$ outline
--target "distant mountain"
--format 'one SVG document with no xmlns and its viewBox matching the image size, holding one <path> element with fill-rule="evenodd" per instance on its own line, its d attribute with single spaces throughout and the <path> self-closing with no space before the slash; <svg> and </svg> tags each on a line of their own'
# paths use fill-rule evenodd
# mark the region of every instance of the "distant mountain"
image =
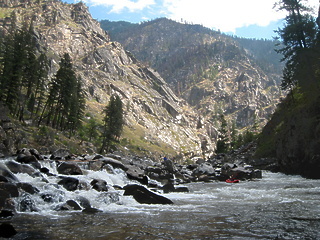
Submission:
<svg viewBox="0 0 320 240">
<path fill-rule="evenodd" d="M 121 44 L 111 41 L 109 36 L 91 16 L 86 5 L 81 2 L 74 4 L 66 4 L 57 0 L 45 0 L 41 1 L 25 0 L 8 0 L 0 2 L 0 30 L 4 35 L 14 24 L 13 15 L 16 19 L 16 25 L 19 29 L 25 24 L 33 23 L 34 31 L 33 36 L 37 44 L 39 53 L 44 51 L 50 60 L 50 72 L 52 77 L 56 73 L 60 57 L 65 53 L 69 53 L 72 59 L 76 74 L 80 76 L 87 96 L 86 109 L 93 116 L 99 116 L 113 93 L 120 96 L 124 106 L 126 126 L 124 136 L 128 144 L 157 158 L 156 154 L 150 152 L 155 151 L 161 154 L 179 154 L 183 156 L 211 154 L 214 148 L 216 137 L 212 132 L 209 124 L 198 127 L 199 116 L 181 98 L 177 97 L 157 72 L 138 61 L 132 54 L 124 50 Z"/>
<path fill-rule="evenodd" d="M 278 86 L 280 81 L 281 70 L 280 57 L 274 51 L 274 41 L 245 39 L 228 36 L 199 25 L 183 24 L 164 18 L 137 24 L 121 22 L 100 21 L 101 27 L 109 33 L 112 40 L 120 42 L 127 50 L 131 52 L 141 61 L 156 69 L 163 78 L 172 88 L 176 94 L 184 99 L 198 111 L 200 112 L 204 119 L 211 121 L 214 126 L 219 126 L 218 118 L 221 113 L 225 114 L 230 124 L 235 123 L 238 129 L 249 128 L 256 124 L 264 125 L 272 112 L 273 112 L 281 94 Z"/>
</svg>

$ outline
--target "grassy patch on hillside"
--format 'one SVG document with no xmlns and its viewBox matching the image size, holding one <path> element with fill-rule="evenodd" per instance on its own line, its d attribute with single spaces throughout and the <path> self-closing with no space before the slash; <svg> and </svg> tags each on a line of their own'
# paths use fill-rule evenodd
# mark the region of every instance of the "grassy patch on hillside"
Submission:
<svg viewBox="0 0 320 240">
<path fill-rule="evenodd" d="M 4 8 L 0 9 L 0 18 L 5 18 L 10 16 L 12 11 L 14 10 L 11 9 Z"/>
<path fill-rule="evenodd" d="M 137 125 L 133 127 L 128 128 L 130 127 L 125 126 L 124 129 L 120 143 L 120 148 L 125 148 L 130 152 L 134 154 L 139 155 L 152 157 L 156 160 L 161 158 L 159 157 L 165 155 L 171 156 L 175 156 L 176 154 L 175 150 L 172 147 L 165 143 L 157 142 L 153 142 L 145 139 L 145 130 L 142 126 L 138 125 Z"/>
</svg>

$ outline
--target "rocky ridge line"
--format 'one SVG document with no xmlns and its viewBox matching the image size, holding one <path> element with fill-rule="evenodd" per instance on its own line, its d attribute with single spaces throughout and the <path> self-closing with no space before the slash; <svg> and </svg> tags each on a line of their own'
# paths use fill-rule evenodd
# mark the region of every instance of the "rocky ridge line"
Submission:
<svg viewBox="0 0 320 240">
<path fill-rule="evenodd" d="M 143 134 L 141 136 L 145 141 L 154 144 L 164 144 L 183 155 L 200 155 L 204 152 L 209 155 L 213 152 L 214 144 L 216 135 L 208 132 L 212 131 L 212 126 L 208 123 L 197 129 L 198 115 L 181 99 L 176 96 L 158 73 L 137 61 L 133 55 L 125 50 L 119 43 L 110 41 L 109 35 L 99 27 L 99 23 L 92 18 L 87 7 L 82 2 L 75 4 L 66 4 L 55 0 L 37 1 L 23 0 L 19 1 L 6 1 L 0 6 L 8 14 L 0 20 L 2 24 L 1 30 L 5 32 L 10 26 L 10 13 L 15 11 L 19 25 L 32 19 L 35 30 L 34 36 L 39 44 L 39 51 L 44 51 L 48 53 L 51 60 L 51 76 L 56 72 L 60 56 L 67 51 L 73 60 L 76 73 L 81 76 L 88 100 L 87 104 L 89 109 L 95 109 L 101 111 L 111 95 L 115 93 L 120 96 L 125 107 L 125 121 L 129 129 L 134 132 L 138 129 L 142 129 Z"/>
</svg>

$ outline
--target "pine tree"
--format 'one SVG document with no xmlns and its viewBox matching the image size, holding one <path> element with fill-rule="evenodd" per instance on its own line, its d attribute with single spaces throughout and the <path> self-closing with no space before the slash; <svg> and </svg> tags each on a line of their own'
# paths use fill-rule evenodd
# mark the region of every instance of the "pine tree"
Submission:
<svg viewBox="0 0 320 240">
<path fill-rule="evenodd" d="M 45 117 L 46 121 L 46 124 L 58 129 L 63 130 L 69 130 L 71 135 L 76 128 L 80 126 L 82 116 L 83 116 L 85 104 L 85 97 L 82 88 L 81 84 L 81 80 L 77 78 L 72 65 L 71 59 L 68 53 L 65 53 L 61 59 L 59 65 L 59 69 L 50 84 L 49 94 L 43 111 L 40 118 L 39 122 L 40 124 Z"/>
<path fill-rule="evenodd" d="M 1 60 L 0 91 L 0 98 L 9 108 L 12 115 L 22 121 L 24 118 L 26 108 L 31 112 L 31 117 L 36 101 L 36 95 L 34 91 L 39 79 L 38 71 L 41 71 L 37 57 L 36 43 L 33 37 L 34 33 L 32 22 L 30 25 L 29 30 L 26 22 L 22 29 L 15 28 L 14 17 L 8 34 L 4 36 L 2 41 L 3 47 L 1 53 Z"/>
<path fill-rule="evenodd" d="M 85 125 L 83 131 L 84 129 L 84 133 L 86 136 L 88 141 L 94 141 L 98 139 L 99 133 L 99 129 L 100 125 L 97 120 L 91 117 L 89 120 L 89 122 Z"/>
<path fill-rule="evenodd" d="M 37 80 L 35 84 L 34 96 L 35 100 L 35 104 L 30 108 L 29 109 L 31 113 L 31 118 L 32 118 L 34 113 L 37 117 L 38 117 L 45 101 L 46 97 L 46 89 L 45 87 L 48 80 L 49 62 L 46 55 L 42 53 L 38 58 L 37 60 L 38 62 L 37 67 L 35 70 L 37 74 Z"/>
<path fill-rule="evenodd" d="M 112 95 L 109 103 L 106 107 L 104 111 L 105 116 L 104 117 L 103 121 L 104 123 L 102 139 L 102 145 L 100 151 L 101 154 L 104 151 L 110 151 L 111 147 L 111 146 L 114 142 L 119 141 L 123 128 L 124 121 L 123 118 L 123 109 L 122 102 L 119 96 L 117 95 Z"/>
<path fill-rule="evenodd" d="M 17 53 L 16 48 L 17 44 L 16 43 L 18 32 L 16 28 L 16 24 L 17 18 L 14 10 L 10 16 L 11 22 L 10 27 L 7 34 L 3 36 L 3 48 L 1 48 L 2 56 L 1 60 L 2 64 L 2 68 L 0 80 L 0 100 L 6 104 L 9 109 L 11 114 L 13 114 L 15 109 L 16 104 L 18 97 L 18 88 L 19 84 L 16 80 L 16 74 L 19 73 L 14 70 L 17 70 L 15 65 L 17 64 L 16 60 L 20 61 L 16 57 Z"/>
<path fill-rule="evenodd" d="M 220 116 L 220 121 L 221 125 L 219 131 L 218 139 L 216 149 L 216 153 L 225 153 L 229 151 L 230 147 L 230 135 L 228 129 L 228 125 L 224 115 L 222 113 Z"/>
<path fill-rule="evenodd" d="M 3 38 L 3 48 L 1 48 L 1 56 L 2 54 L 1 61 L 1 66 L 0 87 L 0 101 L 2 101 L 6 103 L 7 96 L 9 92 L 9 87 L 11 80 L 13 77 L 13 63 L 14 59 L 13 50 L 14 46 L 13 45 L 13 36 L 9 35 Z M 8 107 L 11 109 L 10 105 Z"/>
<path fill-rule="evenodd" d="M 24 119 L 25 109 L 32 111 L 34 107 L 35 101 L 35 96 L 34 94 L 35 86 L 38 80 L 37 70 L 39 69 L 38 64 L 37 57 L 36 42 L 34 38 L 34 33 L 33 24 L 32 21 L 28 29 L 28 26 L 26 22 L 24 26 L 21 31 L 22 47 L 22 51 L 23 51 L 21 55 L 23 59 L 22 60 L 23 66 L 22 71 L 21 88 L 19 94 L 19 104 L 20 108 L 17 113 L 20 120 Z"/>
<path fill-rule="evenodd" d="M 286 10 L 288 14 L 285 19 L 285 26 L 277 31 L 284 47 L 277 50 L 277 52 L 283 54 L 283 61 L 287 61 L 283 72 L 282 89 L 291 89 L 298 84 L 301 86 L 309 85 L 314 79 L 314 74 L 315 72 L 312 58 L 317 58 L 314 54 L 314 44 L 317 34 L 317 29 L 316 20 L 310 14 L 310 9 L 303 5 L 302 0 L 281 0 L 278 4 L 278 10 Z"/>
<path fill-rule="evenodd" d="M 70 137 L 75 130 L 81 127 L 81 119 L 83 118 L 85 106 L 85 97 L 84 93 L 82 89 L 81 79 L 79 78 L 78 77 L 76 84 L 76 86 L 74 87 L 70 97 L 71 104 L 70 102 L 70 107 L 67 119 L 67 123 L 68 123 L 67 129 L 69 129 Z"/>
</svg>

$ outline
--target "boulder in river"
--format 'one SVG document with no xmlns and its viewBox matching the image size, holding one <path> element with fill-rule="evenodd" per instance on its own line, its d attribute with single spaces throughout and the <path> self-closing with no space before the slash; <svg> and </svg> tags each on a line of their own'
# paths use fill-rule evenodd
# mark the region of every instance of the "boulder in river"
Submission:
<svg viewBox="0 0 320 240">
<path fill-rule="evenodd" d="M 96 208 L 89 207 L 84 209 L 83 208 L 82 212 L 88 214 L 95 214 L 103 211 Z"/>
<path fill-rule="evenodd" d="M 18 197 L 19 195 L 18 187 L 15 184 L 11 183 L 0 183 L 0 190 L 1 190 L 5 191 L 9 193 L 10 197 Z"/>
<path fill-rule="evenodd" d="M 207 163 L 203 163 L 199 165 L 198 166 L 198 167 L 194 169 L 192 175 L 198 177 L 203 175 L 214 176 L 215 174 L 215 170 L 211 164 Z"/>
<path fill-rule="evenodd" d="M 121 162 L 115 159 L 107 157 L 104 157 L 106 158 L 102 158 L 104 159 L 102 160 L 105 165 L 109 164 L 114 168 L 119 168 L 125 171 L 129 170 L 128 169 L 128 167 L 126 166 Z"/>
<path fill-rule="evenodd" d="M 1 175 L 0 176 L 0 182 L 8 182 L 8 179 L 5 177 Z"/>
<path fill-rule="evenodd" d="M 50 159 L 55 160 L 64 160 L 69 159 L 71 154 L 69 150 L 67 149 L 59 149 L 55 151 L 54 151 L 50 157 Z"/>
<path fill-rule="evenodd" d="M 38 162 L 37 155 L 39 159 L 40 158 L 38 154 L 38 153 L 35 155 L 32 154 L 29 149 L 23 149 L 18 152 L 18 155 L 16 159 L 17 162 L 22 163 L 29 164 L 33 166 L 33 167 L 38 169 L 41 168 L 41 164 Z M 34 150 L 33 153 L 38 151 Z"/>
<path fill-rule="evenodd" d="M 130 185 L 126 185 L 124 188 L 125 192 L 124 191 L 124 195 L 132 195 L 137 202 L 144 204 L 173 204 L 173 202 L 169 199 L 160 195 L 154 193 L 150 191 L 144 187 L 140 185 L 134 184 Z"/>
<path fill-rule="evenodd" d="M 39 193 L 39 190 L 35 187 L 31 185 L 33 184 L 23 182 L 19 182 L 18 184 L 17 182 L 17 187 L 22 190 L 30 194 L 34 194 Z"/>
<path fill-rule="evenodd" d="M 93 186 L 91 187 L 97 191 L 102 192 L 104 191 L 107 192 L 108 190 L 107 182 L 103 180 L 99 179 L 93 179 L 90 184 Z"/>
<path fill-rule="evenodd" d="M 10 238 L 17 234 L 17 232 L 13 226 L 9 223 L 2 223 L 0 226 L 0 237 L 3 238 Z"/>
<path fill-rule="evenodd" d="M 136 180 L 140 182 L 142 184 L 147 185 L 148 183 L 148 179 L 145 175 L 144 171 L 139 168 L 139 167 L 132 165 L 128 165 L 128 170 L 126 172 L 128 178 L 132 180 Z"/>
<path fill-rule="evenodd" d="M 2 182 L 17 182 L 19 181 L 18 178 L 11 173 L 8 168 L 5 164 L 0 162 L 0 176 L 2 176 Z M 6 178 L 7 180 L 7 181 L 5 180 Z"/>
<path fill-rule="evenodd" d="M 14 215 L 14 211 L 12 210 L 11 210 L 4 209 L 0 210 L 0 219 L 8 219 L 13 217 Z"/>
<path fill-rule="evenodd" d="M 72 200 L 67 200 L 65 204 L 64 202 L 63 204 L 56 207 L 55 209 L 58 211 L 67 211 L 82 210 L 78 203 L 76 201 Z"/>
<path fill-rule="evenodd" d="M 186 187 L 175 187 L 173 183 L 170 182 L 166 184 L 162 187 L 164 193 L 177 192 L 189 192 L 189 189 Z"/>
<path fill-rule="evenodd" d="M 39 150 L 37 150 L 33 148 L 27 149 L 29 148 L 23 148 L 17 151 L 18 157 L 21 156 L 19 157 L 26 156 L 33 156 L 38 160 L 43 160 L 43 158 L 38 151 Z"/>
<path fill-rule="evenodd" d="M 161 163 L 163 164 L 165 171 L 166 169 L 169 173 L 173 174 L 172 173 L 176 172 L 176 169 L 172 161 L 170 160 L 166 160 Z"/>
<path fill-rule="evenodd" d="M 57 170 L 59 174 L 68 175 L 83 175 L 81 168 L 75 163 L 63 162 L 58 166 Z"/>
<path fill-rule="evenodd" d="M 7 208 L 8 202 L 10 200 L 10 196 L 9 192 L 0 189 L 0 209 Z"/>
<path fill-rule="evenodd" d="M 81 207 L 85 209 L 86 208 L 91 208 L 91 206 L 90 201 L 86 198 L 82 196 L 78 196 L 77 199 L 77 200 L 79 203 Z"/>
<path fill-rule="evenodd" d="M 57 183 L 63 186 L 63 187 L 69 191 L 74 191 L 78 188 L 79 182 L 80 181 L 76 178 L 68 177 L 60 177 L 63 179 L 61 180 Z"/>
<path fill-rule="evenodd" d="M 11 172 L 16 174 L 17 173 L 25 173 L 31 176 L 37 171 L 32 167 L 26 164 L 21 164 L 14 161 L 9 161 L 5 163 L 7 164 L 6 165 Z M 15 176 L 14 178 L 16 178 Z"/>
<path fill-rule="evenodd" d="M 121 196 L 118 192 L 114 191 L 109 191 L 111 192 L 104 192 L 99 195 L 97 199 L 99 199 L 99 202 L 103 202 L 107 204 L 115 203 L 119 203 L 119 202 L 121 198 L 119 197 Z"/>
</svg>

